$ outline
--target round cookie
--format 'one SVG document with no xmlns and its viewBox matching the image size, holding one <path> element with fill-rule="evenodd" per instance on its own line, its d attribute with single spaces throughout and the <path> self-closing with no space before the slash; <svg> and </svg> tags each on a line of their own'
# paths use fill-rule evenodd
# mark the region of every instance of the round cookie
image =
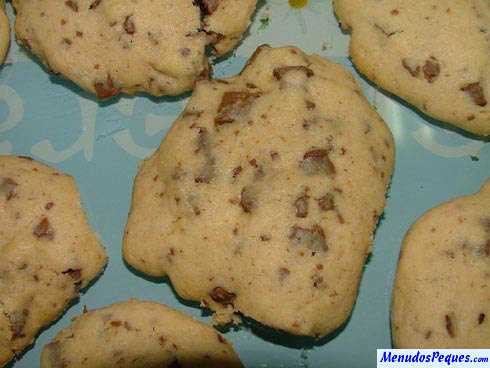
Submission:
<svg viewBox="0 0 490 368">
<path fill-rule="evenodd" d="M 61 367 L 82 368 L 119 367 L 124 368 L 157 368 L 195 367 L 238 368 L 242 366 L 238 357 L 229 343 L 217 332 L 212 328 L 162 304 L 132 300 L 89 312 L 76 318 L 71 325 L 60 332 L 51 343 L 45 346 L 41 356 L 41 368 L 57 368 Z"/>
<path fill-rule="evenodd" d="M 353 61 L 359 70 L 368 78 L 386 90 L 404 99 L 428 115 L 478 135 L 486 136 L 490 134 L 490 2 L 482 0 L 334 0 L 334 8 L 343 28 L 352 32 L 350 52 Z"/>
<path fill-rule="evenodd" d="M 5 364 L 32 343 L 40 330 L 58 318 L 72 300 L 78 296 L 79 290 L 86 287 L 102 270 L 106 262 L 105 253 L 96 236 L 89 226 L 80 203 L 80 198 L 73 178 L 59 171 L 27 158 L 11 156 L 0 156 L 0 238 L 0 367 Z"/>
<path fill-rule="evenodd" d="M 6 13 L 5 6 L 5 0 L 0 0 L 0 65 L 4 62 L 7 54 L 10 42 L 10 32 L 9 21 Z"/>
<path fill-rule="evenodd" d="M 343 67 L 314 55 L 310 56 L 293 47 L 274 49 L 263 45 L 256 51 L 241 74 L 233 78 L 199 82 L 185 110 L 165 138 L 157 152 L 143 163 L 135 181 L 134 193 L 124 241 L 124 257 L 129 264 L 148 274 L 158 276 L 168 275 L 180 297 L 197 301 L 216 312 L 216 323 L 227 323 L 237 311 L 270 326 L 300 335 L 322 336 L 339 327 L 348 317 L 355 300 L 364 262 L 370 251 L 374 229 L 384 208 L 386 192 L 393 168 L 394 145 L 391 133 L 383 121 L 370 107 L 353 77 Z"/>
<path fill-rule="evenodd" d="M 109 98 L 122 92 L 130 94 L 144 92 L 155 96 L 176 95 L 192 89 L 197 79 L 207 77 L 209 69 L 205 48 L 208 43 L 215 43 L 219 54 L 233 47 L 247 27 L 257 0 L 239 1 L 247 5 L 237 8 L 238 0 L 201 1 L 201 6 L 192 0 L 159 0 L 73 0 L 61 1 L 14 0 L 13 4 L 17 12 L 15 28 L 18 41 L 40 59 L 50 71 L 61 74 L 101 99 Z M 221 14 L 226 14 L 229 19 L 222 19 Z"/>
<path fill-rule="evenodd" d="M 488 180 L 478 193 L 454 199 L 430 210 L 418 219 L 405 236 L 401 250 L 393 293 L 391 324 L 394 347 L 400 348 L 488 348 L 490 344 L 490 211 L 490 180 Z"/>
</svg>

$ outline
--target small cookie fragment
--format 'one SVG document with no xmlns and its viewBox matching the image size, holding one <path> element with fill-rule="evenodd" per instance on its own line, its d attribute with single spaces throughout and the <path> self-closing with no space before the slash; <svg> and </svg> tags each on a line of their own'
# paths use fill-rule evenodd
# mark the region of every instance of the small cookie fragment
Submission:
<svg viewBox="0 0 490 368">
<path fill-rule="evenodd" d="M 0 0 L 0 65 L 4 62 L 9 48 L 10 42 L 10 30 L 9 21 L 6 13 L 5 6 L 5 0 Z"/>
<path fill-rule="evenodd" d="M 428 115 L 474 134 L 484 136 L 490 136 L 490 46 L 490 5 L 489 1 L 473 0 L 407 0 L 403 1 L 353 0 L 334 0 L 334 8 L 343 29 L 351 31 L 350 55 L 359 70 L 368 78 L 389 92 L 400 97 Z"/>
<path fill-rule="evenodd" d="M 203 16 L 203 27 L 211 42 L 213 50 L 216 55 L 223 55 L 232 50 L 242 38 L 243 33 L 247 30 L 256 7 L 257 0 L 195 0 L 201 4 L 201 9 L 204 9 Z"/>
<path fill-rule="evenodd" d="M 166 367 L 241 368 L 242 364 L 230 344 L 214 329 L 164 305 L 152 302 L 131 300 L 88 312 L 76 318 L 71 325 L 64 329 L 48 344 L 44 348 L 41 355 L 41 368 L 57 368 L 61 367 L 80 368 L 111 367 Z"/>
<path fill-rule="evenodd" d="M 73 178 L 52 168 L 25 157 L 0 156 L 0 355 L 0 366 L 8 362 L 32 343 L 40 330 L 58 318 L 73 299 L 78 296 L 80 289 L 85 288 L 102 270 L 106 262 L 105 252 L 88 223 L 80 203 L 80 197 Z"/>
<path fill-rule="evenodd" d="M 374 226 L 373 213 L 383 213 L 387 187 L 393 169 L 394 145 L 391 133 L 379 116 L 370 108 L 353 77 L 341 66 L 293 47 L 276 48 L 261 45 L 238 76 L 224 80 L 200 81 L 185 110 L 154 155 L 144 162 L 135 181 L 134 193 L 124 241 L 124 257 L 129 264 L 146 273 L 158 276 L 168 275 L 180 297 L 200 302 L 215 312 L 215 323 L 232 322 L 236 313 L 241 313 L 272 327 L 298 335 L 322 336 L 340 326 L 347 318 L 355 300 L 363 263 L 371 245 Z"/>
<path fill-rule="evenodd" d="M 433 208 L 420 217 L 412 226 L 405 236 L 401 249 L 393 295 L 391 322 L 393 341 L 396 348 L 469 348 L 474 349 L 490 347 L 490 332 L 488 316 L 490 312 L 489 268 L 490 264 L 490 180 L 487 181 L 478 193 L 457 198 Z"/>
<path fill-rule="evenodd" d="M 202 78 L 208 78 L 210 71 L 206 47 L 214 44 L 218 55 L 231 50 L 241 38 L 247 27 L 256 5 L 256 0 L 224 0 L 218 1 L 176 0 L 70 0 L 66 1 L 52 0 L 13 0 L 16 13 L 15 30 L 18 42 L 40 59 L 48 71 L 61 75 L 77 84 L 83 89 L 94 94 L 100 99 L 109 99 L 121 93 L 133 94 L 143 92 L 156 96 L 178 95 L 193 88 L 196 81 Z"/>
</svg>

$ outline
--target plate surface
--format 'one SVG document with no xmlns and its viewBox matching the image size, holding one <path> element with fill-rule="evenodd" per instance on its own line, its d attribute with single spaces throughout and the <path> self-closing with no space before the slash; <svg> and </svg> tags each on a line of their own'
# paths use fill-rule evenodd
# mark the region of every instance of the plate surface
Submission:
<svg viewBox="0 0 490 368">
<path fill-rule="evenodd" d="M 130 271 L 121 259 L 121 242 L 130 202 L 133 180 L 141 159 L 153 152 L 185 105 L 188 97 L 174 98 L 123 97 L 111 103 L 98 103 L 71 83 L 49 75 L 13 42 L 7 62 L 0 72 L 0 153 L 28 155 L 64 170 L 76 178 L 90 222 L 98 233 L 109 254 L 109 264 L 103 275 L 62 318 L 43 332 L 32 347 L 12 367 L 29 368 L 38 367 L 40 351 L 76 315 L 80 314 L 84 305 L 92 309 L 133 297 L 165 303 L 204 321 L 210 320 L 200 309 L 178 300 L 167 281 L 147 279 Z M 453 197 L 476 191 L 490 173 L 490 145 L 444 128 L 442 124 L 423 117 L 408 106 L 376 89 L 356 74 L 372 104 L 390 126 L 396 141 L 396 166 L 385 215 L 376 233 L 374 252 L 365 267 L 359 296 L 353 314 L 344 328 L 320 341 L 288 336 L 262 327 L 250 322 L 226 333 L 247 367 L 345 367 L 360 368 L 376 366 L 376 348 L 390 348 L 389 310 L 392 284 L 401 240 L 411 223 L 426 210 Z M 258 45 L 267 43 L 273 46 L 296 45 L 307 52 L 329 57 L 352 68 L 347 55 L 349 37 L 341 33 L 328 0 L 309 0 L 304 8 L 294 8 L 285 0 L 262 1 L 247 37 L 233 55 L 215 66 L 215 76 L 231 76 L 238 72 Z"/>
</svg>

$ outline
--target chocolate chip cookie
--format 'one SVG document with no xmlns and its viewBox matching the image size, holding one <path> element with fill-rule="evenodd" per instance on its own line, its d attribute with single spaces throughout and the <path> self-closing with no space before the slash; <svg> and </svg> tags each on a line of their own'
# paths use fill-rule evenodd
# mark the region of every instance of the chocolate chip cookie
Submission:
<svg viewBox="0 0 490 368">
<path fill-rule="evenodd" d="M 334 0 L 335 10 L 343 28 L 352 32 L 350 52 L 353 61 L 359 70 L 368 78 L 386 90 L 404 99 L 426 114 L 475 134 L 485 136 L 490 134 L 490 2 L 483 0 L 406 0 L 402 1 L 388 0 Z"/>
<path fill-rule="evenodd" d="M 488 180 L 478 193 L 454 199 L 430 210 L 418 219 L 405 236 L 400 254 L 396 279 L 393 293 L 392 316 L 392 335 L 395 348 L 488 348 L 490 344 L 490 223 L 490 180 Z"/>
<path fill-rule="evenodd" d="M 198 84 L 185 110 L 165 138 L 157 152 L 143 163 L 135 182 L 133 199 L 124 242 L 124 257 L 129 264 L 146 273 L 157 276 L 168 275 L 180 296 L 197 301 L 216 312 L 216 323 L 229 322 L 237 311 L 267 325 L 299 335 L 323 336 L 343 323 L 349 315 L 355 300 L 364 262 L 370 251 L 374 229 L 384 208 L 386 192 L 393 168 L 394 145 L 391 133 L 383 121 L 370 107 L 352 75 L 341 66 L 291 47 L 274 49 L 263 45 L 256 51 L 241 74 L 230 79 L 203 81 Z"/>
<path fill-rule="evenodd" d="M 110 98 L 122 92 L 130 94 L 145 92 L 155 96 L 176 95 L 192 89 L 197 79 L 207 77 L 209 69 L 205 48 L 208 44 L 214 44 L 217 54 L 226 53 L 236 44 L 247 27 L 256 4 L 256 0 L 179 0 L 162 0 L 157 2 L 150 0 L 72 0 L 62 1 L 14 0 L 13 4 L 17 12 L 15 28 L 18 41 L 40 59 L 46 68 L 71 80 L 85 90 L 95 94 L 101 99 Z"/>
<path fill-rule="evenodd" d="M 0 156 L 0 367 L 5 364 L 32 343 L 40 330 L 58 318 L 72 300 L 78 296 L 80 289 L 85 288 L 102 270 L 106 262 L 105 253 L 96 236 L 88 224 L 80 203 L 80 197 L 73 178 L 57 170 L 27 158 L 10 156 Z"/>
<path fill-rule="evenodd" d="M 166 367 L 172 368 L 181 367 L 238 368 L 242 367 L 239 359 L 232 347 L 222 336 L 212 328 L 164 305 L 152 302 L 131 300 L 85 313 L 74 320 L 72 324 L 60 332 L 51 343 L 45 346 L 41 356 L 41 368 L 56 368 L 60 367 L 81 368 L 112 367 L 139 368 Z"/>
</svg>

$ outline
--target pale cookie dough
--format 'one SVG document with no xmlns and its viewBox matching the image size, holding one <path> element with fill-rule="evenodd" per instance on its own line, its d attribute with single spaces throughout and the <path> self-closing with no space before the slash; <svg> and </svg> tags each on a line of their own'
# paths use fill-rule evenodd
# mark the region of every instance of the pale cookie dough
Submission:
<svg viewBox="0 0 490 368">
<path fill-rule="evenodd" d="M 257 0 L 220 0 L 198 2 L 191 0 L 79 0 L 12 0 L 17 13 L 15 30 L 18 41 L 40 59 L 50 71 L 61 74 L 101 99 L 109 98 L 122 92 L 130 94 L 144 92 L 157 96 L 168 95 L 177 95 L 192 89 L 197 79 L 208 77 L 209 69 L 205 48 L 208 43 L 215 43 L 218 54 L 226 52 L 236 44 L 247 27 Z"/>
<path fill-rule="evenodd" d="M 96 236 L 88 224 L 80 203 L 80 197 L 73 178 L 61 172 L 30 159 L 12 156 L 0 156 L 0 365 L 1 367 L 31 344 L 41 329 L 58 318 L 72 300 L 78 296 L 79 290 L 86 287 L 102 270 L 106 262 L 105 253 Z"/>
<path fill-rule="evenodd" d="M 183 114 L 175 123 L 156 153 L 144 162 L 136 179 L 124 243 L 124 256 L 129 264 L 148 274 L 158 276 L 168 275 L 180 297 L 197 301 L 217 312 L 217 323 L 230 320 L 233 312 L 240 312 L 265 324 L 294 334 L 322 336 L 340 326 L 348 317 L 355 300 L 364 262 L 370 251 L 374 229 L 384 208 L 386 191 L 393 169 L 394 145 L 391 133 L 383 121 L 370 107 L 353 77 L 343 67 L 314 55 L 310 56 L 293 47 L 274 49 L 263 45 L 253 56 L 241 74 L 233 78 L 199 82 Z"/>
<path fill-rule="evenodd" d="M 490 134 L 490 1 L 483 0 L 334 0 L 335 11 L 344 29 L 351 30 L 352 36 L 350 47 L 350 53 L 353 61 L 359 70 L 368 78 L 386 90 L 404 99 L 428 115 L 475 134 L 485 136 Z"/>
<path fill-rule="evenodd" d="M 10 32 L 9 21 L 6 13 L 5 6 L 5 0 L 0 0 L 0 65 L 4 62 L 7 54 L 10 42 Z"/>
<path fill-rule="evenodd" d="M 392 337 L 396 348 L 490 348 L 490 180 L 488 180 L 478 193 L 454 199 L 430 210 L 417 220 L 405 236 L 401 250 L 393 293 L 392 314 Z"/>
<path fill-rule="evenodd" d="M 51 343 L 45 346 L 41 356 L 41 368 L 103 368 L 108 367 L 131 368 L 181 368 L 189 367 L 238 368 L 242 367 L 239 359 L 232 347 L 222 336 L 212 328 L 162 304 L 135 300 L 131 300 L 104 308 L 88 312 L 76 318 L 72 324 L 60 332 Z"/>
</svg>

